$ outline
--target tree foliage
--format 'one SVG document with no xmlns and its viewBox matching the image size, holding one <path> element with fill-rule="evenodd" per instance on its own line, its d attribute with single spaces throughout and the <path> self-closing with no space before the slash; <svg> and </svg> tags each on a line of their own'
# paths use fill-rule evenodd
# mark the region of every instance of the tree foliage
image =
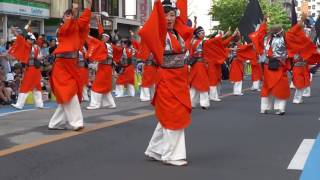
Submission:
<svg viewBox="0 0 320 180">
<path fill-rule="evenodd" d="M 238 25 L 244 13 L 246 7 L 249 1 L 250 0 L 213 0 L 213 4 L 211 8 L 211 10 L 209 14 L 211 15 L 213 20 L 218 21 L 220 21 L 220 25 L 219 25 L 218 29 L 226 31 L 230 26 L 233 30 L 234 29 L 239 26 Z M 289 18 L 287 13 L 284 9 L 281 4 L 277 3 L 271 3 L 273 4 L 268 3 L 268 0 L 259 0 L 260 5 L 264 14 L 268 15 L 269 19 L 268 23 L 269 25 L 280 24 L 287 30 L 290 26 L 290 18 Z"/>
</svg>

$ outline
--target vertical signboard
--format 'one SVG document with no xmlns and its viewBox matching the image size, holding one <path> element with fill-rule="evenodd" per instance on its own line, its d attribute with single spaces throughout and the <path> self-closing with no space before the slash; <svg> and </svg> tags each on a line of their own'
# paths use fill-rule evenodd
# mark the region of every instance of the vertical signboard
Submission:
<svg viewBox="0 0 320 180">
<path fill-rule="evenodd" d="M 139 0 L 140 19 L 141 24 L 144 24 L 148 17 L 148 11 L 149 7 L 148 4 L 148 0 Z"/>
</svg>

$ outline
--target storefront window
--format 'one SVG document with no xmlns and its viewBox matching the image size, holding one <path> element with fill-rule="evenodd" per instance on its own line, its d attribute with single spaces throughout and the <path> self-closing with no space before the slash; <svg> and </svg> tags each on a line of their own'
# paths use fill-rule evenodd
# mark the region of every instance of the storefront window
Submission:
<svg viewBox="0 0 320 180">
<path fill-rule="evenodd" d="M 128 19 L 136 19 L 137 11 L 136 12 L 137 7 L 136 9 L 137 1 L 135 0 L 125 0 L 125 18 Z"/>
<path fill-rule="evenodd" d="M 101 11 L 107 11 L 107 4 L 106 0 L 101 0 Z"/>
<path fill-rule="evenodd" d="M 118 0 L 107 0 L 107 12 L 108 12 L 110 16 L 119 16 L 119 4 Z"/>
<path fill-rule="evenodd" d="M 92 9 L 92 12 L 99 12 L 99 1 L 93 1 L 92 7 L 91 11 Z"/>
<path fill-rule="evenodd" d="M 25 35 L 26 31 L 24 29 L 25 25 L 27 24 L 29 20 L 28 18 L 24 18 L 19 16 L 8 16 L 8 23 L 7 23 L 9 39 L 13 36 L 10 30 L 10 27 L 17 27 L 23 31 Z M 31 26 L 32 32 L 35 32 L 40 33 L 40 21 L 33 20 Z"/>
<path fill-rule="evenodd" d="M 3 38 L 3 26 L 4 20 L 4 16 L 0 16 L 0 38 Z"/>
</svg>

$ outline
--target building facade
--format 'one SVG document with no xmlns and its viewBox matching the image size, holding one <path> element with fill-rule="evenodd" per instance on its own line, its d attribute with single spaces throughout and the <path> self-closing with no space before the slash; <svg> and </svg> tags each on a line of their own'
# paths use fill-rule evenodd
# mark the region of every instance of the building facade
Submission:
<svg viewBox="0 0 320 180">
<path fill-rule="evenodd" d="M 320 0 L 297 0 L 297 14 L 300 15 L 303 13 L 307 14 L 312 17 L 313 17 L 314 21 L 320 14 Z"/>
<path fill-rule="evenodd" d="M 13 36 L 9 28 L 13 26 L 18 27 L 22 29 L 26 25 L 29 20 L 32 20 L 32 25 L 31 25 L 33 32 L 44 33 L 44 20 L 50 18 L 50 0 L 32 0 L 34 1 L 28 0 L 0 0 L 0 19 L 1 17 L 0 26 L 0 37 L 6 40 L 10 40 Z"/>
<path fill-rule="evenodd" d="M 61 21 L 61 18 L 66 10 L 71 7 L 72 2 L 78 2 L 82 11 L 85 4 L 86 0 L 0 0 L 0 38 L 4 38 L 6 40 L 11 40 L 13 36 L 9 27 L 14 26 L 23 29 L 29 20 L 32 20 L 32 31 L 41 34 L 47 34 L 48 39 L 56 37 L 56 31 Z M 122 37 L 129 36 L 129 30 L 135 30 L 145 23 L 151 12 L 151 0 L 94 0 L 92 10 L 95 14 L 99 14 L 102 12 L 108 12 L 109 17 L 101 17 L 105 31 L 109 31 L 110 33 L 117 29 Z M 93 27 L 94 23 L 92 23 Z"/>
<path fill-rule="evenodd" d="M 149 16 L 151 12 L 151 0 L 95 0 L 92 9 L 92 13 L 100 15 L 101 12 L 106 12 L 110 15 L 107 17 L 101 16 L 103 26 L 105 30 L 111 33 L 117 29 L 121 37 L 129 36 L 129 30 L 135 30 L 141 26 Z M 51 18 L 45 22 L 45 30 L 47 35 L 54 37 L 56 29 L 59 24 L 64 11 L 69 8 L 74 0 L 51 0 Z M 78 0 L 75 2 L 78 2 L 81 10 L 86 6 L 86 0 Z M 96 27 L 95 21 L 92 21 L 91 27 Z M 94 19 L 94 17 L 91 18 Z"/>
</svg>

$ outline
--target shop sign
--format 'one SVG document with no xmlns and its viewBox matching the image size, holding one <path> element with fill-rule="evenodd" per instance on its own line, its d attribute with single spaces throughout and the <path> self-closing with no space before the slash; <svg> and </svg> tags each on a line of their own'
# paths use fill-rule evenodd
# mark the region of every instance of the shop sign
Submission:
<svg viewBox="0 0 320 180">
<path fill-rule="evenodd" d="M 18 15 L 27 16 L 37 17 L 44 18 L 49 18 L 50 14 L 49 5 L 44 3 L 34 2 L 29 2 L 21 0 L 0 0 L 0 12 L 4 12 L 5 13 Z"/>
</svg>

